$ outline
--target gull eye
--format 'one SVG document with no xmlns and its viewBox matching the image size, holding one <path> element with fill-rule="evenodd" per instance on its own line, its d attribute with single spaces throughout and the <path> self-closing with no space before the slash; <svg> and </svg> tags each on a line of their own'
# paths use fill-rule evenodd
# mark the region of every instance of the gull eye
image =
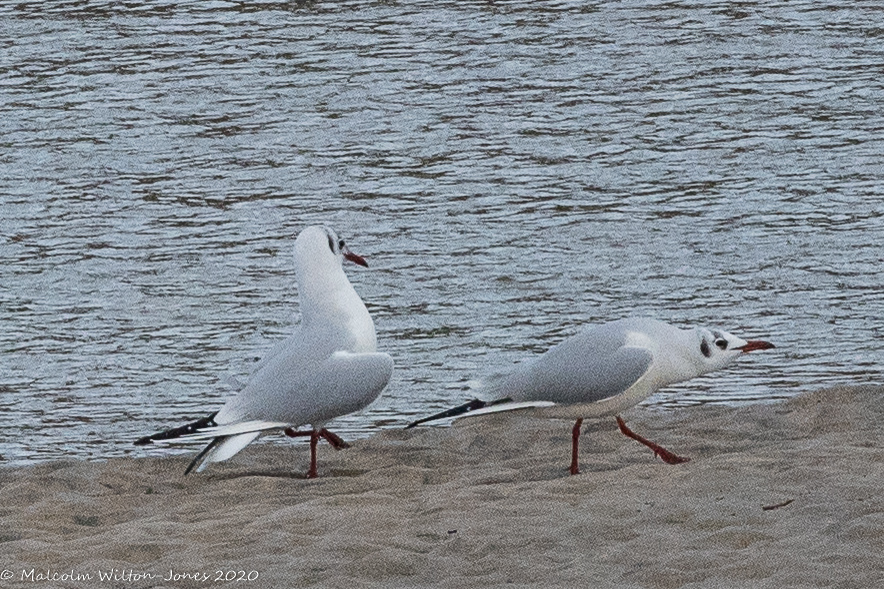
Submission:
<svg viewBox="0 0 884 589">
<path fill-rule="evenodd" d="M 345 246 L 345 241 L 342 239 L 340 239 L 338 243 L 339 248 L 340 248 L 342 251 Z"/>
<path fill-rule="evenodd" d="M 723 350 L 727 349 L 728 345 L 728 341 L 722 338 L 720 338 L 715 340 L 715 344 L 719 349 Z"/>
<path fill-rule="evenodd" d="M 711 353 L 709 346 L 706 340 L 704 338 L 701 342 L 700 346 L 700 350 L 702 354 L 706 357 L 710 357 Z"/>
</svg>

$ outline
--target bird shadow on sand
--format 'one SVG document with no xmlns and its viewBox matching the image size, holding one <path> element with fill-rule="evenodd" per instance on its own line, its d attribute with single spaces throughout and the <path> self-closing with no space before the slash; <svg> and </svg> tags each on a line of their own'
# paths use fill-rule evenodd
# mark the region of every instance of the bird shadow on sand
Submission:
<svg viewBox="0 0 884 589">
<path fill-rule="evenodd" d="M 365 474 L 366 470 L 353 469 L 333 470 L 326 473 L 320 473 L 319 477 L 313 479 L 307 478 L 306 472 L 296 471 L 270 470 L 261 470 L 254 469 L 237 472 L 231 472 L 212 475 L 210 479 L 222 481 L 228 481 L 256 477 L 260 477 L 278 479 L 287 479 L 298 480 L 307 482 L 312 481 L 320 481 L 341 478 L 350 478 L 359 476 Z"/>
<path fill-rule="evenodd" d="M 253 477 L 261 477 L 281 479 L 308 480 L 306 476 L 305 472 L 295 471 L 271 470 L 254 470 L 246 470 L 238 472 L 233 472 L 214 474 L 207 478 L 214 480 L 225 481 Z"/>
</svg>

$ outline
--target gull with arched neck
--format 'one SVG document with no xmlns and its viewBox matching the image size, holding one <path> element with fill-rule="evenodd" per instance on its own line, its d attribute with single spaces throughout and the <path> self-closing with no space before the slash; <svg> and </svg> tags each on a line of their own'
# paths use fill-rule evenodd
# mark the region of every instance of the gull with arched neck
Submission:
<svg viewBox="0 0 884 589">
<path fill-rule="evenodd" d="M 323 426 L 328 420 L 360 410 L 372 402 L 386 386 L 392 374 L 393 362 L 390 356 L 376 351 L 376 334 L 371 316 L 345 274 L 341 263 L 345 260 L 367 267 L 366 260 L 350 251 L 343 240 L 327 227 L 311 226 L 300 232 L 295 243 L 294 259 L 299 293 L 301 322 L 294 334 L 274 347 L 259 363 L 243 388 L 216 412 L 192 423 L 138 439 L 135 445 L 199 439 L 211 441 L 192 461 L 185 474 L 194 469 L 201 471 L 210 463 L 228 460 L 265 431 L 281 429 L 289 436 L 310 436 L 311 460 L 307 478 L 317 477 L 316 446 L 321 437 L 337 448 L 346 447 L 346 443 Z M 295 430 L 304 425 L 312 426 L 306 431 Z"/>
<path fill-rule="evenodd" d="M 660 389 L 722 368 L 749 351 L 773 348 L 772 344 L 759 340 L 744 340 L 724 331 L 702 328 L 683 330 L 657 320 L 646 318 L 628 318 L 588 328 L 555 346 L 539 357 L 518 366 L 512 374 L 492 387 L 491 401 L 475 400 L 412 423 L 408 427 L 445 417 L 470 416 L 520 409 L 531 409 L 544 416 L 576 420 L 572 429 L 571 474 L 578 474 L 578 439 L 584 418 L 615 415 L 621 432 L 647 446 L 668 463 L 676 464 L 687 460 L 636 434 L 628 428 L 619 413 L 639 403 Z"/>
</svg>

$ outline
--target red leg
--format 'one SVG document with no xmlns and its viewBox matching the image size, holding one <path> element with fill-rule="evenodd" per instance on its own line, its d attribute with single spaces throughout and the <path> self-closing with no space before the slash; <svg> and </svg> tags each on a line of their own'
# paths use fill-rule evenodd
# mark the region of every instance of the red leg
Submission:
<svg viewBox="0 0 884 589">
<path fill-rule="evenodd" d="M 285 436 L 294 437 L 299 437 L 310 436 L 310 448 L 311 456 L 309 469 L 306 475 L 306 478 L 318 478 L 316 450 L 318 441 L 321 433 L 314 430 L 306 431 L 297 431 L 290 427 L 284 429 Z"/>
<path fill-rule="evenodd" d="M 333 447 L 337 450 L 349 448 L 350 444 L 345 441 L 337 435 L 324 428 L 319 430 L 319 434 Z"/>
<path fill-rule="evenodd" d="M 575 475 L 579 474 L 578 459 L 578 446 L 581 426 L 583 422 L 583 418 L 578 418 L 575 423 L 572 430 L 572 456 L 570 470 L 570 475 Z"/>
<path fill-rule="evenodd" d="M 317 466 L 317 445 L 319 440 L 320 434 L 314 430 L 311 432 L 310 441 L 310 450 L 311 456 L 309 469 L 307 473 L 306 478 L 310 479 L 318 477 Z"/>
<path fill-rule="evenodd" d="M 296 437 L 310 436 L 310 442 L 311 458 L 310 467 L 307 473 L 307 478 L 317 478 L 318 474 L 317 469 L 317 445 L 320 437 L 324 438 L 333 447 L 337 450 L 350 447 L 350 445 L 337 435 L 324 428 L 319 430 L 301 431 L 297 431 L 290 427 L 284 429 L 285 436 Z"/>
<path fill-rule="evenodd" d="M 667 450 L 661 446 L 635 433 L 627 427 L 624 420 L 620 416 L 616 416 L 616 418 L 620 431 L 625 435 L 645 445 L 654 451 L 655 455 L 660 457 L 663 461 L 669 464 L 677 464 L 687 462 L 691 459 L 686 457 L 681 457 Z"/>
</svg>

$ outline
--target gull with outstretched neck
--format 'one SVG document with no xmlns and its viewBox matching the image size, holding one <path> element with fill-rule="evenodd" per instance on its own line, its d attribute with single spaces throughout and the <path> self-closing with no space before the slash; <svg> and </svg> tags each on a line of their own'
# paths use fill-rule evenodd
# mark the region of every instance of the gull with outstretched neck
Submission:
<svg viewBox="0 0 884 589">
<path fill-rule="evenodd" d="M 367 267 L 366 260 L 352 252 L 333 230 L 322 226 L 311 226 L 302 231 L 296 239 L 294 257 L 300 302 L 301 322 L 294 334 L 274 347 L 259 363 L 243 388 L 216 412 L 191 423 L 138 439 L 136 445 L 159 444 L 175 441 L 209 440 L 209 444 L 195 457 L 185 472 L 202 471 L 208 464 L 228 460 L 264 432 L 281 429 L 289 436 L 309 436 L 311 458 L 307 478 L 317 477 L 316 451 L 319 438 L 325 439 L 335 448 L 347 447 L 346 442 L 323 427 L 328 420 L 360 410 L 374 401 L 387 384 L 392 374 L 393 362 L 388 354 L 378 353 L 374 323 L 365 305 L 347 278 L 342 265 L 344 260 Z M 295 429 L 306 424 L 311 428 L 305 431 Z"/>
<path fill-rule="evenodd" d="M 720 330 L 701 328 L 684 330 L 651 318 L 627 318 L 588 328 L 555 346 L 537 358 L 520 365 L 511 375 L 492 387 L 489 401 L 476 399 L 412 423 L 408 427 L 447 417 L 473 416 L 528 408 L 546 417 L 573 419 L 570 474 L 578 474 L 578 442 L 584 418 L 614 415 L 622 433 L 649 447 L 665 462 L 675 464 L 688 460 L 633 432 L 618 414 L 636 405 L 660 389 L 722 368 L 749 351 L 773 348 L 773 344 L 760 340 L 745 340 Z"/>
</svg>

